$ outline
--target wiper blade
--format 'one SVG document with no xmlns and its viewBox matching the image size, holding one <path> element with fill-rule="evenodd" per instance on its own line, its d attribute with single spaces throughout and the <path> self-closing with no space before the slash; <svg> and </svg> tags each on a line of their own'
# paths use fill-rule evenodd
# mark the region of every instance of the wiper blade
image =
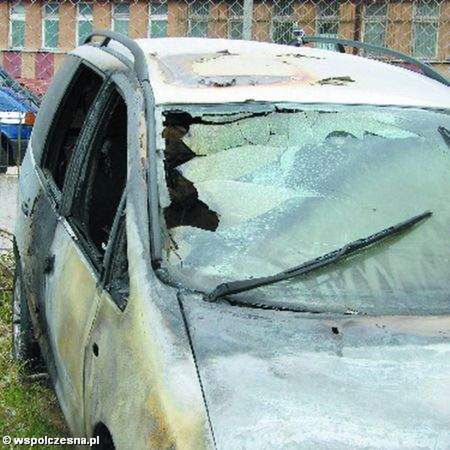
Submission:
<svg viewBox="0 0 450 450">
<path fill-rule="evenodd" d="M 366 248 L 386 238 L 409 229 L 419 222 L 432 216 L 431 210 L 384 229 L 367 237 L 353 241 L 338 249 L 318 257 L 292 268 L 270 276 L 240 280 L 220 284 L 210 293 L 204 298 L 208 301 L 213 302 L 219 298 L 227 295 L 239 293 L 302 275 L 305 275 L 343 259 L 362 249 Z"/>
</svg>

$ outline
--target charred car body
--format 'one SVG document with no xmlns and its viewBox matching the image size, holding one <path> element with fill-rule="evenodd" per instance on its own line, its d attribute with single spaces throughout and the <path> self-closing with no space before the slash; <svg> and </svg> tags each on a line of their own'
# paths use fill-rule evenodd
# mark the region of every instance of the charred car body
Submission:
<svg viewBox="0 0 450 450">
<path fill-rule="evenodd" d="M 14 299 L 17 355 L 30 359 L 37 339 L 66 418 L 74 435 L 100 435 L 105 448 L 131 449 L 272 448 L 445 448 L 450 440 L 448 391 L 450 386 L 450 273 L 448 239 L 450 217 L 449 92 L 443 83 L 406 70 L 348 54 L 252 42 L 196 39 L 157 39 L 134 41 L 106 32 L 102 44 L 80 46 L 68 56 L 42 104 L 21 174 L 16 242 L 17 272 Z"/>
</svg>

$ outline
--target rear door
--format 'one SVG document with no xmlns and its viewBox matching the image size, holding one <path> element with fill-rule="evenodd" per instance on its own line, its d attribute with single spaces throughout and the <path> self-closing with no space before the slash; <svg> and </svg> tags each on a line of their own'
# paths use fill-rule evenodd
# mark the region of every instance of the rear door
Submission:
<svg viewBox="0 0 450 450">
<path fill-rule="evenodd" d="M 90 110 L 105 86 L 106 76 L 74 56 L 68 56 L 64 62 L 63 68 L 57 74 L 41 106 L 33 132 L 32 140 L 21 171 L 19 194 L 19 210 L 16 225 L 17 242 L 21 258 L 24 286 L 35 330 L 40 342 L 50 375 L 56 378 L 56 370 L 48 337 L 50 319 L 45 300 L 46 279 L 53 269 L 54 262 L 50 248 L 55 236 L 57 226 L 60 222 L 60 212 L 62 197 L 62 190 L 66 176 L 67 167 L 73 155 L 73 150 L 79 141 Z"/>
</svg>

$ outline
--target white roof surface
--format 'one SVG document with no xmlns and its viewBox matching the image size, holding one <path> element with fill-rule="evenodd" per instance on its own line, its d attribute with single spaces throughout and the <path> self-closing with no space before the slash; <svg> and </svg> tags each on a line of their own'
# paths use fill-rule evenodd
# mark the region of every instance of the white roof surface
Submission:
<svg viewBox="0 0 450 450">
<path fill-rule="evenodd" d="M 439 82 L 404 68 L 353 55 L 305 47 L 300 48 L 291 46 L 249 41 L 191 38 L 162 38 L 158 39 L 143 39 L 137 41 L 147 56 L 150 76 L 157 104 L 246 102 L 244 101 L 271 101 L 313 103 L 369 104 L 450 108 L 450 89 Z"/>
</svg>

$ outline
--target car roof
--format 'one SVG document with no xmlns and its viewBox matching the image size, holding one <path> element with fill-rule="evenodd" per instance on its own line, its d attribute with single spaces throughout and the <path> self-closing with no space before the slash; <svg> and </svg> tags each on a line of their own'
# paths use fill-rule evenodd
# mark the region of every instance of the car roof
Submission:
<svg viewBox="0 0 450 450">
<path fill-rule="evenodd" d="M 321 49 L 249 41 L 196 38 L 157 38 L 153 39 L 140 39 L 136 41 L 146 56 L 156 104 L 207 104 L 258 101 L 316 103 L 391 105 L 445 108 L 450 108 L 450 92 L 447 86 L 437 81 L 407 69 L 367 58 Z"/>
</svg>

